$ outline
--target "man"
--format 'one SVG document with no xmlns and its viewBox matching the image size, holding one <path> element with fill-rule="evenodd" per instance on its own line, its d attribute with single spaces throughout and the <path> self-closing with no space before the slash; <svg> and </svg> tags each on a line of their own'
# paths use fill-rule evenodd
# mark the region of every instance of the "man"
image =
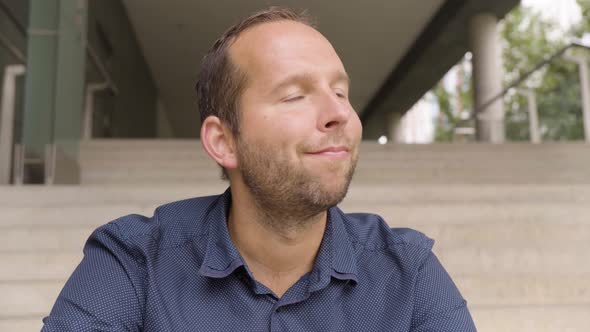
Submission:
<svg viewBox="0 0 590 332">
<path fill-rule="evenodd" d="M 336 206 L 345 196 L 355 168 L 361 136 L 361 124 L 348 99 L 349 80 L 341 61 L 328 41 L 301 15 L 286 9 L 272 8 L 247 18 L 227 31 L 215 44 L 204 60 L 197 85 L 202 122 L 201 141 L 205 150 L 222 168 L 231 188 L 219 196 L 195 198 L 163 205 L 149 218 L 137 215 L 125 216 L 97 229 L 90 237 L 84 249 L 85 257 L 66 284 L 49 316 L 44 319 L 45 331 L 475 331 L 466 303 L 432 252 L 432 240 L 414 230 L 390 229 L 379 216 L 366 214 L 346 215 Z"/>
</svg>

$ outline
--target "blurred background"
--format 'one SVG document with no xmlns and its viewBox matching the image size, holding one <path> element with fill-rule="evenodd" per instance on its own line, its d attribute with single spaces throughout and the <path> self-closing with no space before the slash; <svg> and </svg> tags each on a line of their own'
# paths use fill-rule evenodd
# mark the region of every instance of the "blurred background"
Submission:
<svg viewBox="0 0 590 332">
<path fill-rule="evenodd" d="M 437 240 L 434 249 L 467 300 L 479 331 L 587 331 L 590 324 L 590 185 L 590 0 L 420 0 L 315 1 L 225 0 L 0 0 L 0 295 L 0 331 L 38 331 L 64 283 L 82 257 L 82 246 L 94 228 L 122 215 L 138 213 L 150 216 L 158 205 L 184 198 L 221 193 L 228 184 L 220 180 L 220 171 L 204 152 L 198 140 L 200 126 L 193 88 L 202 56 L 224 30 L 245 16 L 273 4 L 309 10 L 322 33 L 334 44 L 352 80 L 350 100 L 363 122 L 364 134 L 358 169 L 342 208 L 346 211 L 380 213 L 392 227 L 412 227 Z"/>
</svg>

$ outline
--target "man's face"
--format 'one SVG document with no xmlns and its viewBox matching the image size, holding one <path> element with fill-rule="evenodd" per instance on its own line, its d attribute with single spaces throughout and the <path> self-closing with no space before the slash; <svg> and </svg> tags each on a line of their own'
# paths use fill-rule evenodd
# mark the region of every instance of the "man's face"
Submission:
<svg viewBox="0 0 590 332">
<path fill-rule="evenodd" d="M 303 214 L 314 215 L 339 202 L 344 198 L 355 167 L 362 130 L 361 122 L 348 101 L 349 80 L 343 65 L 330 43 L 315 29 L 300 23 L 289 21 L 280 21 L 258 25 L 243 32 L 230 49 L 230 58 L 247 76 L 246 86 L 240 98 L 240 134 L 237 139 L 238 169 L 246 185 L 253 193 L 258 203 L 275 212 L 287 209 L 292 214 L 297 210 Z"/>
</svg>

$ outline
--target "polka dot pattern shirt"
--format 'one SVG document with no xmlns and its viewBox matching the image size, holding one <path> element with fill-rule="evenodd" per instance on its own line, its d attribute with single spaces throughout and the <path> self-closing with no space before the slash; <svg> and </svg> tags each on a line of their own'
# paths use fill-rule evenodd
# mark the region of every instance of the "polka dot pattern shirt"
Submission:
<svg viewBox="0 0 590 332">
<path fill-rule="evenodd" d="M 151 218 L 133 214 L 122 217 L 96 229 L 85 243 L 83 259 L 66 283 L 49 315 L 43 319 L 43 331 L 113 331 L 143 331 L 147 332 L 182 331 L 392 331 L 401 332 L 476 331 L 464 299 L 431 250 L 433 241 L 421 233 L 410 229 L 391 229 L 379 216 L 370 214 L 345 214 L 336 207 L 329 209 L 326 229 L 313 270 L 302 277 L 279 299 L 269 288 L 255 280 L 230 238 L 226 222 L 231 196 L 229 189 L 222 195 L 188 199 L 159 206 Z"/>
</svg>

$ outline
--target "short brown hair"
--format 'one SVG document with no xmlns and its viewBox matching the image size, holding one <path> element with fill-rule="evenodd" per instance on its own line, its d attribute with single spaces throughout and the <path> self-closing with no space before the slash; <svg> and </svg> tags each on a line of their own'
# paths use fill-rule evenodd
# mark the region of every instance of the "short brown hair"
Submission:
<svg viewBox="0 0 590 332">
<path fill-rule="evenodd" d="M 315 28 L 310 18 L 305 11 L 297 12 L 291 9 L 282 7 L 272 7 L 260 11 L 244 19 L 231 27 L 219 38 L 215 42 L 203 59 L 195 88 L 200 115 L 201 123 L 209 116 L 217 116 L 222 123 L 226 125 L 237 139 L 239 135 L 239 97 L 245 86 L 247 81 L 246 73 L 232 63 L 228 55 L 228 48 L 242 32 L 249 28 L 260 24 L 284 20 L 299 22 Z M 227 172 L 223 168 L 222 179 L 228 179 Z"/>
</svg>

